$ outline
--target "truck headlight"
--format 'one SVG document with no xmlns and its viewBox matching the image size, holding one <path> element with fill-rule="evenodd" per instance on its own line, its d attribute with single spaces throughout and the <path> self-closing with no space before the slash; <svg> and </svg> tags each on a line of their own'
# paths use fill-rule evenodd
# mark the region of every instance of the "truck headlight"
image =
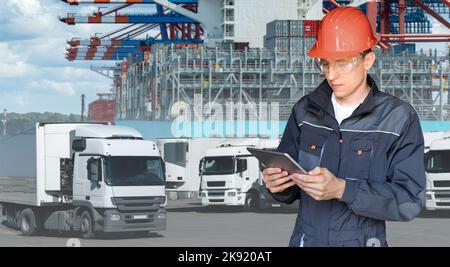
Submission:
<svg viewBox="0 0 450 267">
<path fill-rule="evenodd" d="M 110 216 L 110 220 L 113 221 L 120 221 L 121 217 L 120 214 L 111 214 Z"/>
<path fill-rule="evenodd" d="M 157 218 L 160 220 L 165 220 L 167 218 L 167 214 L 165 213 L 160 213 Z"/>
<path fill-rule="evenodd" d="M 201 192 L 200 195 L 200 197 L 206 197 L 206 192 Z"/>
<path fill-rule="evenodd" d="M 432 181 L 431 181 L 427 179 L 426 182 L 426 190 L 431 190 L 432 188 Z"/>
<path fill-rule="evenodd" d="M 236 192 L 229 192 L 226 194 L 230 197 L 235 197 L 236 196 Z"/>
</svg>

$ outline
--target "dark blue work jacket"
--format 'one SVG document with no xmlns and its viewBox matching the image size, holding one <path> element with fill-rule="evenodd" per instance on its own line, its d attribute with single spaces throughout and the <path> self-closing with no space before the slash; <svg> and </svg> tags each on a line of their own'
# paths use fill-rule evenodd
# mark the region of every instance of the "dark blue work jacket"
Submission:
<svg viewBox="0 0 450 267">
<path fill-rule="evenodd" d="M 294 106 L 277 151 L 286 152 L 308 171 L 318 166 L 326 168 L 339 178 L 345 179 L 346 185 L 342 198 L 325 201 L 316 201 L 297 186 L 291 187 L 280 193 L 271 194 L 279 201 L 287 203 L 300 199 L 297 219 L 289 246 L 387 246 L 386 238 L 385 221 L 410 221 L 419 214 L 424 201 L 426 180 L 424 166 L 424 144 L 422 131 L 417 113 L 408 103 L 378 90 L 372 78 L 368 75 L 368 81 L 371 91 L 362 104 L 356 108 L 352 115 L 339 125 L 335 118 L 331 97 L 332 91 L 326 80 L 315 91 L 299 100 Z"/>
</svg>

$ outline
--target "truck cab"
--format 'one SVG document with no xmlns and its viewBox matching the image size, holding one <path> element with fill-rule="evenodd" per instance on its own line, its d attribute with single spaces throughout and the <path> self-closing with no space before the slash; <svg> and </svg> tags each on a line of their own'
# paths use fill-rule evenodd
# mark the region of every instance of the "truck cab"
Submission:
<svg viewBox="0 0 450 267">
<path fill-rule="evenodd" d="M 247 146 L 240 146 L 222 145 L 221 147 L 207 151 L 201 163 L 201 173 L 202 177 L 201 188 L 201 201 L 203 206 L 213 205 L 244 206 L 246 202 L 251 200 L 248 194 L 247 194 L 252 185 L 260 176 L 259 164 L 258 160 L 247 151 Z"/>
<path fill-rule="evenodd" d="M 450 209 L 450 137 L 444 135 L 444 138 L 436 140 L 431 143 L 429 151 L 425 155 L 425 164 L 427 177 L 426 188 L 426 202 L 425 206 L 427 210 Z"/>
<path fill-rule="evenodd" d="M 266 202 L 266 200 L 272 200 L 271 196 L 265 194 L 265 187 L 262 183 L 263 178 L 261 173 L 259 161 L 248 152 L 247 148 L 251 147 L 255 147 L 263 149 L 276 149 L 281 141 L 277 139 L 254 138 L 230 144 L 223 144 L 216 148 L 208 150 L 201 162 L 200 171 L 201 169 L 201 201 L 203 206 L 215 205 L 242 206 L 248 210 L 261 208 L 271 204 Z"/>
<path fill-rule="evenodd" d="M 115 232 L 135 230 L 156 230 L 165 229 L 166 214 L 164 209 L 165 201 L 165 190 L 164 165 L 154 142 L 142 140 L 141 135 L 136 131 L 120 127 L 110 132 L 108 128 L 100 126 L 81 126 L 76 129 L 74 144 L 74 165 L 73 188 L 73 205 L 89 207 L 92 211 L 93 221 L 100 221 L 94 225 L 104 232 Z M 80 226 L 89 223 L 85 217 Z"/>
</svg>

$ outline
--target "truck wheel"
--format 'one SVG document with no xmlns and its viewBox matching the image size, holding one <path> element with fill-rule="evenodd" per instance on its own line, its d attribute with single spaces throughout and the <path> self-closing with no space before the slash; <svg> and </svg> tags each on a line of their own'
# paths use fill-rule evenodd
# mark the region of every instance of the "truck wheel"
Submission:
<svg viewBox="0 0 450 267">
<path fill-rule="evenodd" d="M 83 211 L 81 215 L 80 223 L 80 227 L 81 237 L 84 239 L 90 239 L 94 237 L 94 230 L 93 232 L 94 226 L 91 214 L 87 211 Z"/>
<path fill-rule="evenodd" d="M 35 215 L 32 209 L 28 208 L 22 211 L 20 215 L 19 222 L 19 226 L 21 231 L 24 236 L 31 236 L 35 234 L 37 229 Z"/>
<path fill-rule="evenodd" d="M 6 217 L 6 221 L 8 227 L 15 228 L 16 228 L 16 226 L 14 221 L 15 217 L 14 219 L 15 214 L 13 214 L 12 209 L 10 207 L 6 207 L 8 208 L 5 208 Z"/>
<path fill-rule="evenodd" d="M 257 210 L 259 207 L 259 201 L 255 193 L 247 193 L 246 196 L 245 200 L 244 209 L 248 211 L 253 210 Z"/>
</svg>

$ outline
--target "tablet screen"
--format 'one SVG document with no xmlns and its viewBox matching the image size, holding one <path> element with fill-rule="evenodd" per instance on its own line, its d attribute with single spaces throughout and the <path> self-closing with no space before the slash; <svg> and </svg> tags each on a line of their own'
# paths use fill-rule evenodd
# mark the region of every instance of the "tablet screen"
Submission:
<svg viewBox="0 0 450 267">
<path fill-rule="evenodd" d="M 284 171 L 286 171 L 290 174 L 294 173 L 298 173 L 307 174 L 307 172 L 295 161 L 287 153 L 283 153 L 274 151 L 260 149 L 254 148 L 247 148 L 248 151 L 260 161 L 261 165 L 265 168 L 279 168 Z"/>
</svg>

